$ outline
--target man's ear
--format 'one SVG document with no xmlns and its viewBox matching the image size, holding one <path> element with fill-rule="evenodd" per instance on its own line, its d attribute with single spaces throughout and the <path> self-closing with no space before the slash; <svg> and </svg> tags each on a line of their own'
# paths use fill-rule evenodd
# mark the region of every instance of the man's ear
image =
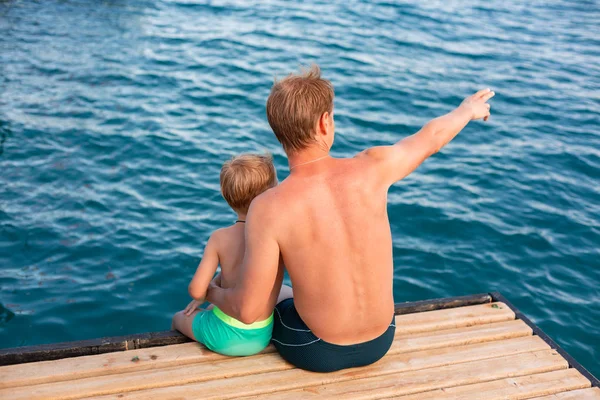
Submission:
<svg viewBox="0 0 600 400">
<path fill-rule="evenodd" d="M 329 112 L 324 112 L 320 117 L 318 122 L 319 128 L 319 132 L 324 135 L 328 132 L 329 122 Z"/>
</svg>

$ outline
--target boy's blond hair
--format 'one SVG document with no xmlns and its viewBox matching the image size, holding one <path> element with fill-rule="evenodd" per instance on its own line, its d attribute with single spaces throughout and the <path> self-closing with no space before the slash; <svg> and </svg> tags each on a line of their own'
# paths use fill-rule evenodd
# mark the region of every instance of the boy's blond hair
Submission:
<svg viewBox="0 0 600 400">
<path fill-rule="evenodd" d="M 273 161 L 272 156 L 268 154 L 263 155 L 253 154 L 243 154 L 234 157 L 230 160 L 224 163 L 221 170 L 220 177 L 221 191 L 224 198 L 234 211 L 241 213 L 247 213 L 250 204 L 253 199 L 265 191 L 277 185 L 277 178 Z"/>
</svg>

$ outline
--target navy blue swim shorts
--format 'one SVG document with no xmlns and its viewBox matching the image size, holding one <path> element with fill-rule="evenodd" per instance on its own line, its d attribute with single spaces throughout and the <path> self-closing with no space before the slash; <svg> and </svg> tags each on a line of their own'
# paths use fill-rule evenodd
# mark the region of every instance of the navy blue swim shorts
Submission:
<svg viewBox="0 0 600 400">
<path fill-rule="evenodd" d="M 330 372 L 348 368 L 364 366 L 374 363 L 383 357 L 390 348 L 394 338 L 395 330 L 394 316 L 388 328 L 381 336 L 367 342 L 350 345 L 338 345 L 327 342 L 315 336 L 302 320 L 296 310 L 292 298 L 283 301 L 276 306 L 275 310 L 272 342 L 282 357 L 298 368 L 316 372 Z"/>
</svg>

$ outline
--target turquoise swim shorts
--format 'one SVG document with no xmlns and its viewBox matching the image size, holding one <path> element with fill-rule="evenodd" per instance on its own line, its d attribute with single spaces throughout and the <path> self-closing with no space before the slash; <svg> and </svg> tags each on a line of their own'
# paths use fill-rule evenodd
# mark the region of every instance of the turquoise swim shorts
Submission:
<svg viewBox="0 0 600 400">
<path fill-rule="evenodd" d="M 270 342 L 273 326 L 273 314 L 265 320 L 256 322 L 251 324 L 245 324 L 229 316 L 215 306 L 212 310 L 201 311 L 195 317 L 192 324 L 192 328 L 194 336 L 198 342 L 203 344 L 212 351 L 229 356 L 246 356 L 255 354 L 267 347 Z"/>
</svg>

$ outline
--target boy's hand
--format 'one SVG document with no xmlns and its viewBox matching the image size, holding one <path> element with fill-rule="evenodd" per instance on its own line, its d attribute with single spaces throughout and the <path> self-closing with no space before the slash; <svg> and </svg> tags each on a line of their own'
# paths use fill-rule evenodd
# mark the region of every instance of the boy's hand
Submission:
<svg viewBox="0 0 600 400">
<path fill-rule="evenodd" d="M 485 103 L 490 99 L 496 94 L 488 88 L 483 90 L 479 91 L 473 95 L 466 98 L 461 104 L 459 108 L 468 109 L 471 115 L 471 120 L 476 120 L 482 118 L 487 121 L 490 115 L 490 105 Z"/>
<path fill-rule="evenodd" d="M 199 306 L 203 303 L 202 301 L 194 300 L 192 300 L 184 310 L 184 315 L 189 316 L 195 311 L 197 310 Z"/>
</svg>

